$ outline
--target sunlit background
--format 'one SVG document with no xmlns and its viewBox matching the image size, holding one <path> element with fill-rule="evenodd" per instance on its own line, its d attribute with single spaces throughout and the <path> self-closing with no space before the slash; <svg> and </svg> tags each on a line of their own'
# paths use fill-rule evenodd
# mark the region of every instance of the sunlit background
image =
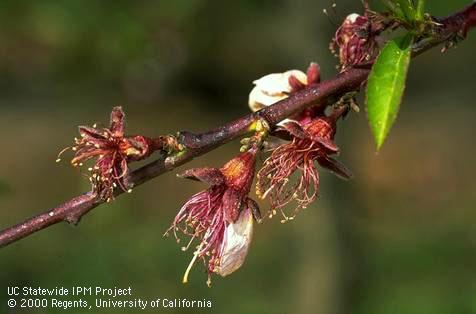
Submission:
<svg viewBox="0 0 476 314">
<path fill-rule="evenodd" d="M 73 287 L 78 286 L 132 287 L 134 299 L 181 298 L 212 301 L 212 309 L 169 309 L 167 313 L 210 313 L 443 314 L 476 313 L 475 145 L 475 66 L 476 33 L 445 55 L 436 49 L 413 61 L 405 98 L 398 121 L 382 151 L 376 155 L 364 112 L 351 115 L 339 128 L 337 139 L 342 151 L 340 159 L 354 171 L 355 178 L 348 183 L 323 173 L 320 199 L 290 223 L 282 225 L 277 218 L 255 227 L 254 240 L 244 267 L 226 279 L 213 277 L 213 288 L 207 288 L 203 265 L 194 268 L 189 285 L 183 285 L 180 280 L 193 252 L 182 252 L 174 240 L 161 237 L 181 205 L 190 195 L 204 188 L 203 184 L 176 179 L 175 173 L 165 174 L 85 216 L 77 228 L 66 224 L 56 225 L 0 250 L 0 313 L 20 313 L 7 308 L 7 286 Z M 247 113 L 247 99 L 253 80 L 266 74 L 294 68 L 305 70 L 311 60 L 320 63 L 325 79 L 334 76 L 337 61 L 327 49 L 336 26 L 347 14 L 361 11 L 360 1 L 338 1 L 336 11 L 327 18 L 321 10 L 331 8 L 332 2 L 315 0 L 219 1 L 178 0 L 160 1 L 37 1 L 1 0 L 0 9 L 0 228 L 7 227 L 89 189 L 87 181 L 66 163 L 55 164 L 57 151 L 71 144 L 79 124 L 107 123 L 110 108 L 121 104 L 126 112 L 129 133 L 157 135 L 179 130 L 204 131 Z M 239 144 L 234 142 L 186 166 L 219 166 L 238 152 Z M 428 1 L 432 14 L 445 15 L 463 7 L 470 0 Z M 45 309 L 30 312 L 63 313 L 62 309 Z M 110 309 L 110 313 L 137 312 Z M 72 309 L 68 313 L 90 313 Z"/>
</svg>

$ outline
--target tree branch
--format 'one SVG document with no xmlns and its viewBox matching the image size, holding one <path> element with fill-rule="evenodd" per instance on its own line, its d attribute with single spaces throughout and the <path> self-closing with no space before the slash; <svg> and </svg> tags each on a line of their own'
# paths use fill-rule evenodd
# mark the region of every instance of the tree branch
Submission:
<svg viewBox="0 0 476 314">
<path fill-rule="evenodd" d="M 366 80 L 370 72 L 370 65 L 350 69 L 334 78 L 295 93 L 289 97 L 257 112 L 245 116 L 211 131 L 197 135 L 187 132 L 180 132 L 179 140 L 187 147 L 185 151 L 172 156 L 160 155 L 158 159 L 130 173 L 129 180 L 133 186 L 137 186 L 186 163 L 232 140 L 251 132 L 253 123 L 261 119 L 266 120 L 271 127 L 286 118 L 316 103 L 322 103 L 329 97 L 340 96 L 348 92 L 358 90 Z M 73 224 L 77 224 L 83 216 L 96 207 L 104 202 L 92 192 L 88 192 L 72 199 L 54 208 L 50 209 L 19 224 L 0 231 L 0 248 L 62 221 Z M 443 19 L 434 19 L 439 23 L 435 36 L 416 43 L 414 47 L 414 56 L 418 55 L 431 48 L 452 39 L 457 36 L 464 38 L 472 27 L 476 26 L 476 2 L 463 10 Z M 118 188 L 115 192 L 116 197 L 124 192 Z"/>
</svg>

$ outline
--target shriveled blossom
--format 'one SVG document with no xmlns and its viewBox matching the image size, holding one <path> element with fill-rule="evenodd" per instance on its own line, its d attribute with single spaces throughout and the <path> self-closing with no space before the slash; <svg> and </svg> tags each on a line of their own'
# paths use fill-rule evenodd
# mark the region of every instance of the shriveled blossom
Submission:
<svg viewBox="0 0 476 314">
<path fill-rule="evenodd" d="M 283 73 L 275 73 L 267 75 L 253 82 L 255 86 L 249 94 L 249 106 L 252 111 L 255 112 L 286 98 L 290 95 L 309 86 L 310 86 L 320 83 L 320 71 L 319 66 L 315 63 L 311 63 L 308 68 L 306 73 L 299 70 L 290 70 Z M 282 121 L 280 124 L 293 120 L 297 120 L 304 119 L 312 115 L 313 109 L 307 109 L 299 114 L 291 117 Z"/>
<path fill-rule="evenodd" d="M 198 242 L 193 257 L 186 271 L 183 279 L 184 283 L 188 281 L 189 272 L 197 259 L 202 259 L 208 269 L 208 284 L 210 284 L 210 274 L 215 273 L 222 276 L 228 275 L 240 268 L 244 261 L 251 241 L 253 224 L 253 217 L 260 222 L 259 210 L 255 201 L 248 197 L 254 174 L 257 149 L 253 148 L 240 154 L 220 168 L 203 168 L 191 169 L 180 175 L 182 177 L 201 181 L 212 185 L 206 190 L 195 194 L 184 204 L 175 218 L 170 229 L 174 232 L 175 238 L 179 241 L 178 231 L 191 237 L 187 245 L 182 248 L 185 252 L 196 239 Z"/>
<path fill-rule="evenodd" d="M 299 209 L 305 208 L 317 198 L 319 189 L 319 174 L 315 164 L 316 161 L 321 166 L 346 179 L 351 177 L 350 172 L 338 161 L 329 156 L 338 153 L 338 148 L 333 141 L 336 131 L 336 117 L 322 115 L 305 124 L 294 122 L 285 123 L 281 128 L 290 134 L 291 141 L 276 148 L 266 160 L 257 175 L 257 194 L 262 198 L 270 197 L 272 211 L 270 216 L 276 215 L 276 209 L 280 210 L 284 218 L 283 222 L 293 218 Z M 292 215 L 287 215 L 283 210 L 290 202 L 295 202 L 296 206 Z"/>
<path fill-rule="evenodd" d="M 378 39 L 377 35 L 381 30 L 372 29 L 372 23 L 367 15 L 360 15 L 355 13 L 347 16 L 342 25 L 337 30 L 330 46 L 332 52 L 339 57 L 342 71 L 343 71 L 352 66 L 373 61 L 376 57 L 378 53 Z"/>
<path fill-rule="evenodd" d="M 139 135 L 135 136 L 125 136 L 124 131 L 125 128 L 124 113 L 121 107 L 114 107 L 111 113 L 110 120 L 110 124 L 108 128 L 98 128 L 95 124 L 93 127 L 83 126 L 79 127 L 80 138 L 75 138 L 75 142 L 74 146 L 64 149 L 59 155 L 70 148 L 75 153 L 71 163 L 74 167 L 80 167 L 90 159 L 94 159 L 93 164 L 87 169 L 90 173 L 89 178 L 93 186 L 93 189 L 101 199 L 108 201 L 112 199 L 114 195 L 114 189 L 117 187 L 125 191 L 130 192 L 130 187 L 127 179 L 127 175 L 129 170 L 128 163 L 132 161 L 137 161 L 146 158 L 156 150 L 163 148 L 167 138 L 165 137 L 154 139 Z M 60 161 L 59 156 L 57 161 Z"/>
</svg>

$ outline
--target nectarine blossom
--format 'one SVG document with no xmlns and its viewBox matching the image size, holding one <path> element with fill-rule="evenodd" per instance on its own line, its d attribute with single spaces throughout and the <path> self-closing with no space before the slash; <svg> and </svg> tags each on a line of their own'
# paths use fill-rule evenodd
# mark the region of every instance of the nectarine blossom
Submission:
<svg viewBox="0 0 476 314">
<path fill-rule="evenodd" d="M 212 185 L 206 190 L 195 194 L 184 204 L 175 218 L 169 230 L 173 230 L 175 237 L 179 240 L 177 232 L 181 232 L 191 237 L 190 242 L 181 249 L 187 250 L 194 240 L 199 240 L 194 255 L 186 271 L 183 279 L 184 283 L 188 281 L 188 275 L 193 265 L 198 258 L 202 259 L 207 265 L 209 279 L 206 283 L 210 284 L 210 274 L 215 273 L 225 277 L 240 268 L 244 261 L 251 241 L 253 224 L 253 217 L 260 222 L 259 208 L 255 201 L 248 197 L 255 171 L 256 147 L 238 155 L 220 168 L 201 168 L 186 170 L 180 177 L 201 181 Z"/>
<path fill-rule="evenodd" d="M 121 107 L 114 107 L 111 113 L 109 128 L 98 128 L 95 124 L 93 127 L 83 126 L 79 127 L 80 138 L 75 138 L 75 142 L 74 146 L 64 149 L 60 154 L 69 149 L 76 153 L 70 163 L 75 167 L 81 167 L 86 162 L 91 159 L 96 159 L 88 169 L 91 174 L 89 178 L 93 186 L 93 191 L 95 191 L 101 199 L 109 201 L 113 198 L 115 188 L 119 188 L 125 191 L 131 192 L 127 178 L 128 170 L 128 163 L 146 158 L 156 150 L 163 148 L 168 137 L 162 137 L 154 139 L 139 135 L 135 136 L 125 136 L 124 132 L 125 126 L 124 117 L 125 115 Z M 58 156 L 57 162 L 61 160 Z"/>
<path fill-rule="evenodd" d="M 271 209 L 270 218 L 276 213 L 276 209 L 280 210 L 284 218 L 282 222 L 292 219 L 299 209 L 305 208 L 317 198 L 319 187 L 319 174 L 314 162 L 346 179 L 351 177 L 350 172 L 340 163 L 329 156 L 338 153 L 338 148 L 333 141 L 336 130 L 336 122 L 335 117 L 320 116 L 315 118 L 310 122 L 304 125 L 294 122 L 285 123 L 281 128 L 289 134 L 290 142 L 281 145 L 272 151 L 271 156 L 267 158 L 257 175 L 257 193 L 260 198 L 269 198 L 271 203 Z M 289 216 L 282 210 L 293 201 L 297 203 L 293 214 Z"/>
</svg>

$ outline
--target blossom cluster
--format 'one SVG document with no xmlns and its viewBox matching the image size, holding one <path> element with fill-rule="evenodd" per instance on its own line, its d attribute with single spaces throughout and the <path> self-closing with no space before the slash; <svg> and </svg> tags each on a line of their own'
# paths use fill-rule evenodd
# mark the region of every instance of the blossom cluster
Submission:
<svg viewBox="0 0 476 314">
<path fill-rule="evenodd" d="M 243 265 L 251 243 L 254 222 L 262 222 L 260 210 L 256 201 L 249 196 L 253 182 L 256 176 L 256 193 L 259 199 L 268 199 L 270 206 L 267 216 L 272 219 L 280 211 L 283 223 L 293 219 L 300 209 L 308 207 L 319 195 L 320 177 L 317 165 L 345 179 L 352 178 L 346 167 L 334 158 L 340 151 L 334 141 L 338 120 L 347 113 L 349 105 L 342 101 L 336 101 L 329 111 L 328 101 L 324 103 L 312 103 L 305 109 L 289 117 L 273 127 L 259 117 L 254 125 L 255 136 L 242 140 L 245 144 L 238 155 L 219 168 L 210 167 L 190 169 L 179 175 L 179 177 L 203 182 L 209 185 L 207 189 L 193 195 L 180 209 L 166 234 L 173 233 L 179 243 L 183 234 L 191 239 L 181 248 L 185 251 L 193 246 L 193 256 L 182 280 L 187 283 L 190 271 L 195 263 L 200 260 L 204 263 L 210 280 L 212 274 L 226 276 L 234 272 Z M 131 185 L 128 179 L 129 163 L 147 158 L 155 151 L 161 151 L 167 154 L 177 153 L 187 148 L 186 143 L 180 144 L 174 136 L 162 136 L 155 139 L 140 135 L 125 136 L 124 112 L 119 106 L 112 110 L 109 128 L 104 128 L 80 126 L 79 130 L 80 136 L 70 148 L 75 153 L 70 163 L 77 168 L 91 162 L 89 178 L 94 191 L 100 199 L 107 201 L 112 199 L 117 190 L 130 191 Z M 319 66 L 312 62 L 306 72 L 295 70 L 267 75 L 253 82 L 255 86 L 249 96 L 249 107 L 254 113 L 304 89 L 319 85 L 321 78 Z M 370 32 L 370 23 L 368 17 L 353 14 L 347 17 L 337 32 L 331 46 L 339 53 L 341 70 L 364 63 L 375 57 L 377 42 Z M 270 147 L 268 136 L 280 139 L 262 163 L 261 168 L 256 171 L 258 155 L 265 152 L 265 147 Z"/>
<path fill-rule="evenodd" d="M 257 154 L 263 149 L 263 141 L 254 139 L 247 149 L 220 168 L 201 168 L 188 170 L 179 177 L 196 180 L 209 184 L 209 188 L 192 196 L 181 208 L 167 233 L 172 232 L 180 243 L 179 233 L 189 236 L 191 240 L 181 249 L 186 250 L 195 242 L 193 256 L 182 281 L 187 283 L 190 270 L 197 260 L 201 260 L 206 264 L 209 285 L 212 272 L 221 276 L 227 276 L 242 266 L 249 248 L 253 231 L 253 221 L 261 222 L 261 214 L 257 203 L 248 196 L 255 176 Z M 316 163 L 343 178 L 347 179 L 351 177 L 350 172 L 339 162 L 330 156 L 338 154 L 339 150 L 334 141 L 337 122 L 340 116 L 346 112 L 346 108 L 339 108 L 331 114 L 325 113 L 323 104 L 317 103 L 281 122 L 270 134 L 286 140 L 271 151 L 270 155 L 256 174 L 256 193 L 259 198 L 270 200 L 269 218 L 275 216 L 278 210 L 283 214 L 282 222 L 292 220 L 299 209 L 305 208 L 317 198 L 319 187 L 319 175 Z M 271 74 L 254 81 L 255 86 L 249 95 L 249 106 L 252 111 L 258 111 L 283 99 L 294 93 L 320 83 L 320 72 L 317 64 L 311 63 L 306 73 L 296 70 Z M 296 203 L 291 215 L 285 214 L 285 208 L 291 203 Z M 266 132 L 261 134 L 266 137 Z"/>
</svg>

